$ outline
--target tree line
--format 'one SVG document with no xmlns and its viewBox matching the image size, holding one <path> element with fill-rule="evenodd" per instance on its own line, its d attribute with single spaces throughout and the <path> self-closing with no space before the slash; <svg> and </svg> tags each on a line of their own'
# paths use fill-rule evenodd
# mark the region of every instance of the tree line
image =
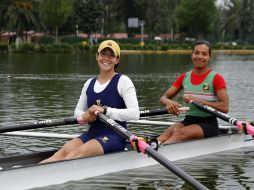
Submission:
<svg viewBox="0 0 254 190">
<path fill-rule="evenodd" d="M 128 18 L 136 18 L 145 21 L 144 33 L 148 34 L 152 39 L 156 36 L 163 33 L 173 34 L 180 34 L 182 38 L 205 38 L 214 42 L 235 42 L 248 44 L 254 42 L 254 0 L 233 0 L 223 1 L 224 4 L 218 5 L 216 0 L 125 0 L 33 0 L 1 0 L 0 5 L 0 30 L 16 32 L 17 38 L 24 39 L 24 31 L 28 31 L 32 30 L 54 35 L 57 43 L 59 35 L 71 34 L 81 31 L 88 34 L 99 33 L 106 35 L 112 33 L 128 33 L 129 38 L 136 34 L 140 33 L 140 28 L 128 28 Z"/>
</svg>

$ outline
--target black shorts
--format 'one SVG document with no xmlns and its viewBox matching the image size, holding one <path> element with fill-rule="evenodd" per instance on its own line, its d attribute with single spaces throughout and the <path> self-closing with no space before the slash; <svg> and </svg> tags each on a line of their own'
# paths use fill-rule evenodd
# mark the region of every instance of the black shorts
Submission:
<svg viewBox="0 0 254 190">
<path fill-rule="evenodd" d="M 202 128 L 204 135 L 205 138 L 209 137 L 218 136 L 220 134 L 218 124 L 217 118 L 213 116 L 206 117 L 202 117 L 192 116 L 186 115 L 185 119 L 184 120 L 179 123 L 181 123 L 186 126 L 193 124 L 197 124 L 198 125 Z"/>
</svg>

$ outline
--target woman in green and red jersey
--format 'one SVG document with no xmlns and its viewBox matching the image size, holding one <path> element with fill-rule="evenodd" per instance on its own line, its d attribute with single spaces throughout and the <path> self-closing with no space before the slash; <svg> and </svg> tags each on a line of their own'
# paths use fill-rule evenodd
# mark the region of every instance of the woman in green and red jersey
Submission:
<svg viewBox="0 0 254 190">
<path fill-rule="evenodd" d="M 183 89 L 183 99 L 187 104 L 191 100 L 210 106 L 222 112 L 227 113 L 229 108 L 229 99 L 224 78 L 219 74 L 208 67 L 208 64 L 211 58 L 211 46 L 209 42 L 203 40 L 201 41 L 197 41 L 193 46 L 191 58 L 194 66 L 191 71 L 181 74 L 172 85 L 160 99 L 160 103 L 166 107 L 170 113 L 179 114 L 179 110 L 180 104 L 172 99 L 174 97 Z M 193 105 L 189 104 L 191 110 L 186 115 L 183 121 L 174 124 L 167 129 L 157 138 L 160 143 L 166 144 L 178 142 L 186 140 L 210 137 L 219 135 L 219 131 L 217 119 L 216 117 L 204 111 L 197 108 Z"/>
</svg>

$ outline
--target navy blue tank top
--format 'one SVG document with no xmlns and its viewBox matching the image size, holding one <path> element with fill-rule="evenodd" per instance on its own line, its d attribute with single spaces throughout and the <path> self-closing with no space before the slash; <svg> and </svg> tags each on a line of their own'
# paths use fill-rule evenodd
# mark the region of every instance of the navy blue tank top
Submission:
<svg viewBox="0 0 254 190">
<path fill-rule="evenodd" d="M 96 105 L 112 107 L 113 108 L 122 109 L 126 108 L 123 98 L 119 95 L 117 87 L 119 79 L 121 75 L 121 74 L 116 73 L 113 77 L 107 86 L 102 92 L 98 93 L 94 92 L 94 86 L 97 79 L 97 77 L 93 78 L 90 83 L 88 87 L 86 92 L 87 98 L 87 103 L 88 107 L 91 107 L 92 105 Z M 98 119 L 96 121 L 90 124 L 89 133 L 91 133 L 96 136 L 98 135 L 107 134 L 115 134 L 116 132 L 114 131 L 108 126 L 102 122 Z M 127 127 L 126 122 L 123 122 L 117 121 L 119 124 L 126 128 Z"/>
</svg>

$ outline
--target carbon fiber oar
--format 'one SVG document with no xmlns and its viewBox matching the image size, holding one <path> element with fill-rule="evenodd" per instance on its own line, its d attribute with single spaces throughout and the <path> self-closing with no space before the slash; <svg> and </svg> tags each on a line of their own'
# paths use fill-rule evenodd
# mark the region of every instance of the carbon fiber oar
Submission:
<svg viewBox="0 0 254 190">
<path fill-rule="evenodd" d="M 66 117 L 68 118 L 52 119 L 44 120 L 40 121 L 36 121 L 28 123 L 21 123 L 12 125 L 2 126 L 0 128 L 0 133 L 16 131 L 26 130 L 33 129 L 48 127 L 56 126 L 67 125 L 74 124 L 78 124 L 78 122 L 76 118 L 72 117 Z"/>
<path fill-rule="evenodd" d="M 126 129 L 114 121 L 115 120 L 110 119 L 102 113 L 96 112 L 96 114 L 101 121 L 110 127 L 122 136 L 127 139 L 131 142 L 137 141 L 139 149 L 141 152 L 150 156 L 157 161 L 176 175 L 193 186 L 195 189 L 202 190 L 208 190 L 206 187 L 179 168 L 177 167 L 172 163 L 165 157 L 153 149 L 152 147 L 142 140 L 139 140 L 137 136 L 134 135 Z"/>
<path fill-rule="evenodd" d="M 241 130 L 245 132 L 245 134 L 247 134 L 254 135 L 254 126 L 250 123 L 241 121 L 234 118 L 228 115 L 213 108 L 209 106 L 201 104 L 201 103 L 196 102 L 192 100 L 189 102 L 196 106 L 200 109 L 212 114 L 221 119 L 234 125 Z"/>
<path fill-rule="evenodd" d="M 80 121 L 78 121 L 78 119 L 74 117 L 65 117 L 67 118 L 54 119 L 50 119 L 38 121 L 35 121 L 27 123 L 20 123 L 12 125 L 2 126 L 0 126 L 0 133 L 10 132 L 15 131 L 19 131 L 33 129 L 48 127 L 58 126 L 76 124 L 84 124 L 82 120 Z M 157 109 L 140 111 L 140 115 L 141 117 L 157 115 L 168 114 L 168 112 L 165 107 L 160 109 Z M 182 107 L 184 108 L 180 108 L 180 112 L 184 112 L 189 110 L 189 108 L 187 107 Z"/>
<path fill-rule="evenodd" d="M 140 117 L 153 116 L 166 114 L 170 114 L 166 108 L 157 108 L 159 109 L 146 110 L 140 111 Z M 186 112 L 189 111 L 189 107 L 183 107 L 179 108 L 180 113 Z"/>
</svg>

